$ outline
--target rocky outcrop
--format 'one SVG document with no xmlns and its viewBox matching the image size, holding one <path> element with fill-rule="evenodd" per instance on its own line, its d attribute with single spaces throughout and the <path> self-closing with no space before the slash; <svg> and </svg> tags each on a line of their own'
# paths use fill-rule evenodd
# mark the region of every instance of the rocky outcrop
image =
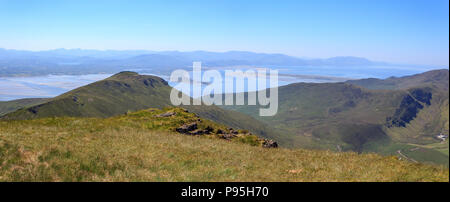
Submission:
<svg viewBox="0 0 450 202">
<path fill-rule="evenodd" d="M 262 147 L 267 148 L 277 148 L 278 146 L 277 142 L 274 141 L 269 139 L 264 139 L 264 141 L 262 145 Z"/>
<path fill-rule="evenodd" d="M 175 129 L 179 133 L 187 135 L 214 135 L 219 138 L 231 141 L 236 138 L 240 139 L 245 142 L 253 141 L 253 145 L 260 145 L 265 148 L 274 148 L 278 147 L 277 142 L 269 139 L 264 139 L 251 137 L 247 140 L 247 136 L 251 136 L 252 134 L 245 130 L 234 130 L 233 128 L 221 129 L 220 128 L 216 129 L 208 125 L 203 129 L 199 128 L 199 124 L 201 124 L 201 119 L 197 120 L 197 121 L 181 125 Z"/>
<path fill-rule="evenodd" d="M 232 128 L 228 128 L 229 132 L 229 133 L 233 134 L 237 134 L 240 133 Z"/>
<path fill-rule="evenodd" d="M 176 115 L 176 112 L 167 112 L 157 115 L 154 116 L 156 117 L 170 117 Z"/>
<path fill-rule="evenodd" d="M 188 135 L 201 135 L 210 134 L 212 133 L 214 129 L 212 127 L 208 126 L 204 129 L 198 129 L 198 125 L 197 122 L 192 122 L 194 123 L 185 124 L 177 128 L 176 129 L 177 132 L 182 133 Z"/>
<path fill-rule="evenodd" d="M 424 88 L 426 89 L 415 89 L 411 91 L 411 95 L 419 101 L 426 104 L 426 105 L 430 105 L 431 103 L 432 96 L 431 89 L 430 89 Z"/>
<path fill-rule="evenodd" d="M 220 138 L 227 140 L 230 140 L 236 137 L 236 136 L 237 135 L 228 133 L 226 134 L 222 134 L 221 133 Z"/>
<path fill-rule="evenodd" d="M 416 117 L 420 110 L 424 108 L 424 105 L 431 105 L 432 93 L 427 89 L 414 89 L 410 91 L 410 94 L 404 96 L 399 106 L 395 112 L 394 116 L 390 117 L 387 117 L 386 122 L 387 120 L 387 127 L 406 127 L 406 124 L 410 123 Z"/>
<path fill-rule="evenodd" d="M 176 129 L 177 132 L 185 134 L 189 134 L 192 131 L 196 130 L 198 127 L 197 123 L 196 122 L 192 122 L 194 123 L 185 124 L 177 128 Z"/>
<path fill-rule="evenodd" d="M 214 131 L 214 129 L 210 126 L 208 126 L 203 130 L 208 134 Z"/>
</svg>

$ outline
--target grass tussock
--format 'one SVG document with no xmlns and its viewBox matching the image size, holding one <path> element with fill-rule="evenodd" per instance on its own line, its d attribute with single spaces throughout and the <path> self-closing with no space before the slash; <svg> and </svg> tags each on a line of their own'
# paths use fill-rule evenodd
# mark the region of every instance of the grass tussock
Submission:
<svg viewBox="0 0 450 202">
<path fill-rule="evenodd" d="M 233 141 L 220 140 L 214 136 L 189 136 L 173 132 L 174 127 L 198 118 L 194 114 L 184 113 L 181 109 L 169 109 L 161 110 L 152 109 L 106 119 L 88 118 L 50 118 L 21 121 L 0 121 L 0 181 L 449 181 L 449 168 L 412 163 L 393 157 L 384 157 L 374 154 L 359 154 L 350 152 L 338 153 L 323 151 L 295 149 L 267 149 L 255 146 L 254 136 L 243 136 L 244 138 Z M 178 116 L 157 118 L 153 115 L 172 110 L 176 110 Z M 216 128 L 225 127 L 203 119 L 199 128 L 210 126 Z"/>
</svg>

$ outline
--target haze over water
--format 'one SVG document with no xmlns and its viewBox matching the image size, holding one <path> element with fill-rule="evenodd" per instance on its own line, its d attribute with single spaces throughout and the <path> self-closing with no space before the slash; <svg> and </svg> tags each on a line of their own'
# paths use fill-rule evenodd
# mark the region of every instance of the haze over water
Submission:
<svg viewBox="0 0 450 202">
<path fill-rule="evenodd" d="M 405 76 L 425 72 L 434 68 L 428 67 L 406 67 L 402 66 L 396 67 L 389 66 L 389 67 L 378 66 L 362 67 L 347 67 L 325 66 L 282 67 L 266 66 L 268 68 L 279 70 L 279 86 L 299 82 L 312 82 L 316 83 L 331 82 L 341 82 L 350 79 L 373 78 L 379 78 L 383 79 L 392 76 Z M 86 75 L 52 75 L 28 77 L 0 77 L 0 101 L 5 101 L 26 98 L 49 97 L 54 97 L 71 90 L 111 76 L 111 74 L 90 74 Z M 150 74 L 158 76 L 169 81 L 169 75 L 160 75 L 154 71 L 135 69 L 128 69 L 143 74 Z M 225 69 L 232 69 L 230 68 L 224 68 L 220 70 L 222 76 Z M 170 81 L 169 85 L 174 86 L 178 84 Z M 203 68 L 204 72 L 210 68 Z M 245 72 L 245 68 L 239 68 Z"/>
</svg>

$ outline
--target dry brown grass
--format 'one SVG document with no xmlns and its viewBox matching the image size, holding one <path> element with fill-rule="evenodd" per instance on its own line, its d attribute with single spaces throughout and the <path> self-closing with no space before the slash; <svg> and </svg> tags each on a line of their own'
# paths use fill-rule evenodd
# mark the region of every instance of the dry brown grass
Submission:
<svg viewBox="0 0 450 202">
<path fill-rule="evenodd" d="M 338 153 L 325 151 L 278 149 L 266 149 L 254 146 L 212 138 L 182 135 L 171 132 L 165 128 L 159 129 L 140 127 L 128 124 L 123 120 L 128 116 L 123 116 L 108 119 L 63 118 L 22 121 L 0 121 L 0 181 L 449 181 L 449 172 L 448 168 L 419 164 L 414 164 L 399 160 L 395 157 L 384 157 L 374 154 Z M 151 118 L 143 116 L 147 121 L 142 123 L 148 123 Z M 140 123 L 135 120 L 134 124 Z"/>
</svg>

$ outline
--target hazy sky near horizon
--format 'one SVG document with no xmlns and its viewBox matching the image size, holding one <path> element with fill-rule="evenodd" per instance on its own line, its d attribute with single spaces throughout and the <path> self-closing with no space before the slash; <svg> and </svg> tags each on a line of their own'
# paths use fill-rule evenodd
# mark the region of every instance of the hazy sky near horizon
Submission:
<svg viewBox="0 0 450 202">
<path fill-rule="evenodd" d="M 95 0 L 61 0 L 57 1 L 41 0 L 0 0 L 0 48 L 27 50 L 44 50 L 60 48 L 105 49 L 127 50 L 132 49 L 194 51 L 192 50 L 221 51 L 238 50 L 271 53 L 281 53 L 301 57 L 322 58 L 338 56 L 352 56 L 365 57 L 372 60 L 406 64 L 443 65 L 449 67 L 449 0 L 301 0 L 283 1 L 249 0 L 245 1 L 225 0 L 149 0 L 145 1 Z"/>
</svg>

